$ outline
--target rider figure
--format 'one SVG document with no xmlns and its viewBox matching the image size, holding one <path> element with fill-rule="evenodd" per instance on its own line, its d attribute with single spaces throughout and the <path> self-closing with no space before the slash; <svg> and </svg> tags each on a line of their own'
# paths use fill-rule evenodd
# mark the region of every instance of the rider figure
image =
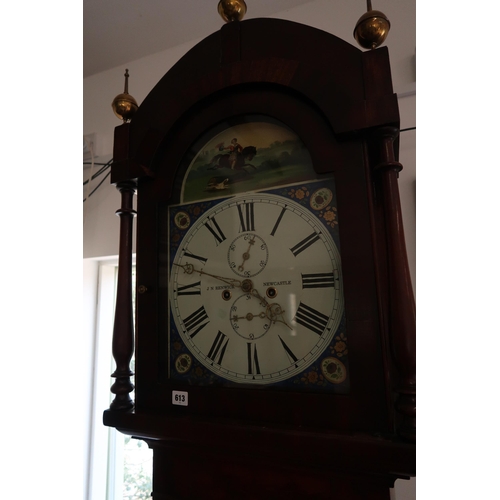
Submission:
<svg viewBox="0 0 500 500">
<path fill-rule="evenodd" d="M 241 153 L 243 149 L 241 145 L 238 142 L 237 138 L 233 138 L 230 145 L 226 147 L 224 147 L 224 149 L 228 149 L 230 151 L 229 158 L 230 168 L 234 170 L 237 161 L 238 153 L 239 152 Z"/>
</svg>

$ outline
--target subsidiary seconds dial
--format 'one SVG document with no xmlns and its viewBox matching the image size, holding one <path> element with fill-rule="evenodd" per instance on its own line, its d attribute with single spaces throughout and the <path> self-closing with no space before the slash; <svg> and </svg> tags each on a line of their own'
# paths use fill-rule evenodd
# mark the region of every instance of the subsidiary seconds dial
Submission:
<svg viewBox="0 0 500 500">
<path fill-rule="evenodd" d="M 175 330 L 194 357 L 214 374 L 232 382 L 266 384 L 282 381 L 301 373 L 327 349 L 339 325 L 343 310 L 340 255 L 329 231 L 313 212 L 292 200 L 270 193 L 253 193 L 221 201 L 196 220 L 187 230 L 172 260 L 170 287 L 170 309 Z"/>
</svg>

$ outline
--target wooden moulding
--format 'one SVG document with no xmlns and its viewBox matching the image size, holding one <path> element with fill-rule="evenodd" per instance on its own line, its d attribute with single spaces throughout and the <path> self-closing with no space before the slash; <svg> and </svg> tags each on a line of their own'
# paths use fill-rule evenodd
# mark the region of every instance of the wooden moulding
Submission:
<svg viewBox="0 0 500 500">
<path fill-rule="evenodd" d="M 387 126 L 375 129 L 372 136 L 379 149 L 379 161 L 374 170 L 381 180 L 381 186 L 386 238 L 388 291 L 387 304 L 387 319 L 391 363 L 391 377 L 396 397 L 395 403 L 396 415 L 396 430 L 401 437 L 414 441 L 416 434 L 416 323 L 415 302 L 407 257 L 398 184 L 398 175 L 403 166 L 396 161 L 393 144 L 399 133 L 399 128 Z"/>
<path fill-rule="evenodd" d="M 120 235 L 117 295 L 112 346 L 112 351 L 116 364 L 116 369 L 111 376 L 116 379 L 110 390 L 116 397 L 111 404 L 109 409 L 122 411 L 132 409 L 134 405 L 130 395 L 134 388 L 130 377 L 134 375 L 130 368 L 130 362 L 133 354 L 134 344 L 133 310 L 132 293 L 132 227 L 133 219 L 136 213 L 133 209 L 133 196 L 135 192 L 135 182 L 122 182 L 117 185 L 117 189 L 121 192 L 122 206 L 116 213 L 120 218 Z"/>
<path fill-rule="evenodd" d="M 103 424 L 117 428 L 121 433 L 157 442 L 160 447 L 162 442 L 171 447 L 182 444 L 201 450 L 215 451 L 232 456 L 253 456 L 278 462 L 293 464 L 295 460 L 304 465 L 330 468 L 333 452 L 335 456 L 335 465 L 341 472 L 354 471 L 362 469 L 368 474 L 390 475 L 394 478 L 407 478 L 416 473 L 416 461 L 414 445 L 410 443 L 398 442 L 380 437 L 349 433 L 324 432 L 283 426 L 263 426 L 255 423 L 227 421 L 223 420 L 171 415 L 167 417 L 161 413 L 145 412 L 125 413 L 105 411 Z M 300 449 L 300 456 L 295 452 Z"/>
</svg>

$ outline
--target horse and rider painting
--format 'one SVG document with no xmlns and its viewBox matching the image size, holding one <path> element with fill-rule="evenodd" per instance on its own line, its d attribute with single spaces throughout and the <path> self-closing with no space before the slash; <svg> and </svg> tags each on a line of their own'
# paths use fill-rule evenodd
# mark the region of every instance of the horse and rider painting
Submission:
<svg viewBox="0 0 500 500">
<path fill-rule="evenodd" d="M 186 172 L 181 203 L 195 199 L 227 196 L 241 192 L 254 191 L 279 183 L 283 185 L 299 182 L 314 175 L 311 158 L 309 153 L 300 139 L 293 131 L 284 125 L 266 117 L 255 116 L 246 119 L 244 123 L 229 125 L 224 128 L 220 126 L 204 135 L 192 148 L 192 160 Z"/>
<path fill-rule="evenodd" d="M 257 153 L 256 146 L 248 146 L 244 148 L 239 144 L 237 138 L 233 138 L 230 145 L 225 147 L 223 142 L 218 145 L 220 152 L 229 148 L 230 153 L 221 153 L 214 156 L 211 161 L 212 166 L 207 169 L 228 168 L 232 170 L 242 170 L 246 172 L 245 167 L 250 167 L 256 170 L 256 167 L 250 163 L 246 163 L 247 161 L 251 161 Z"/>
</svg>

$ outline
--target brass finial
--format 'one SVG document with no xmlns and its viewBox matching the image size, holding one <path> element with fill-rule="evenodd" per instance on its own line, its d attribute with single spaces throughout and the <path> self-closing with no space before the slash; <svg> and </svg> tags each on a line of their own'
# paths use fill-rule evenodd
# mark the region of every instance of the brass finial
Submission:
<svg viewBox="0 0 500 500">
<path fill-rule="evenodd" d="M 367 12 L 360 17 L 355 27 L 353 35 L 360 46 L 366 49 L 374 49 L 382 44 L 385 40 L 390 29 L 390 23 L 387 17 L 381 12 L 372 9 L 371 0 L 367 0 Z"/>
<path fill-rule="evenodd" d="M 112 103 L 112 107 L 114 112 L 116 116 L 126 122 L 130 121 L 130 120 L 138 109 L 138 105 L 136 101 L 132 96 L 128 94 L 128 80 L 129 76 L 128 69 L 126 69 L 125 78 L 124 93 L 117 95 L 114 99 Z"/>
<path fill-rule="evenodd" d="M 218 11 L 222 18 L 226 23 L 234 21 L 241 21 L 246 13 L 247 9 L 246 4 L 244 0 L 220 0 L 218 4 Z"/>
</svg>

